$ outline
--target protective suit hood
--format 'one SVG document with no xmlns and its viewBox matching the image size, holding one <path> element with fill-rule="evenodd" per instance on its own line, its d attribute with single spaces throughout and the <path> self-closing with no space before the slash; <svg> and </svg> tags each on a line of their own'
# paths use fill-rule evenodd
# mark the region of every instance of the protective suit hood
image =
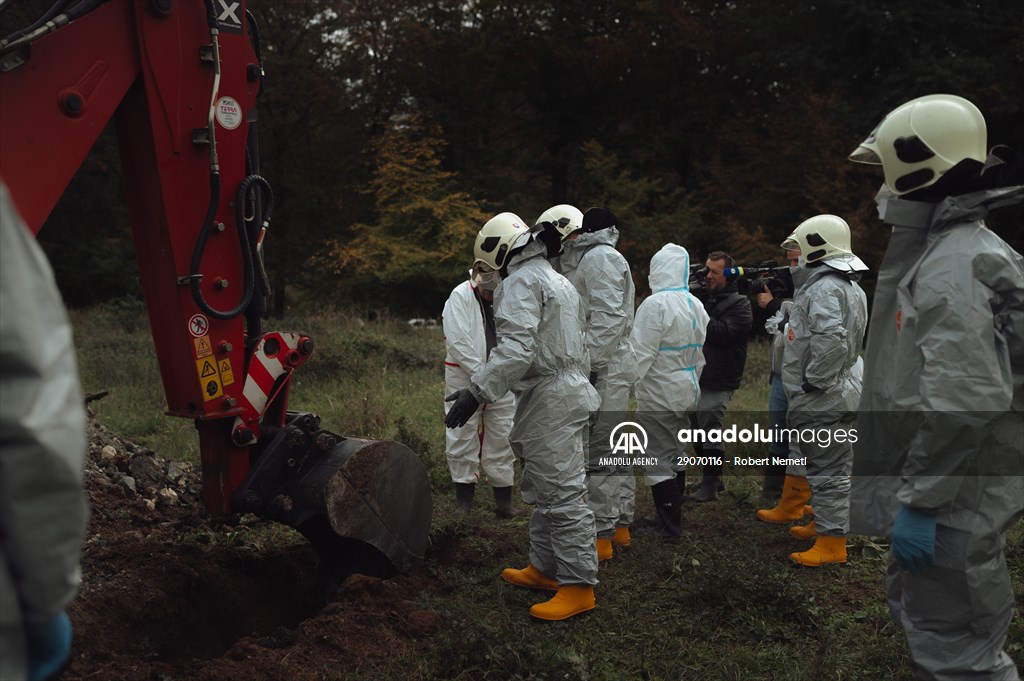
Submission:
<svg viewBox="0 0 1024 681">
<path fill-rule="evenodd" d="M 547 257 L 547 246 L 537 238 L 532 237 L 525 246 L 521 247 L 517 252 L 513 252 L 509 257 L 505 266 L 508 272 L 511 273 L 520 267 L 528 260 L 535 257 Z"/>
<path fill-rule="evenodd" d="M 600 245 L 605 245 L 615 248 L 619 238 L 619 230 L 614 226 L 594 232 L 583 232 L 574 240 L 566 240 L 563 244 L 564 251 L 559 259 L 559 271 L 568 277 L 579 265 L 580 261 L 589 250 Z"/>
<path fill-rule="evenodd" d="M 681 290 L 688 291 L 688 284 L 690 261 L 688 252 L 684 247 L 669 243 L 664 246 L 652 257 L 649 278 L 649 283 L 653 293 L 665 290 Z"/>
<path fill-rule="evenodd" d="M 937 204 L 931 222 L 931 230 L 937 230 L 958 223 L 984 220 L 992 210 L 1003 207 L 1015 205 L 1024 201 L 1024 186 L 1013 186 L 986 190 L 947 198 Z"/>
</svg>

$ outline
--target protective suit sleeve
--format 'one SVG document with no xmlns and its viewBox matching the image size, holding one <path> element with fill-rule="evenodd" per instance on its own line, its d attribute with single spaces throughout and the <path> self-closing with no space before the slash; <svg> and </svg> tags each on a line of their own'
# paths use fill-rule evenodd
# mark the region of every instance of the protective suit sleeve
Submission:
<svg viewBox="0 0 1024 681">
<path fill-rule="evenodd" d="M 56 616 L 74 597 L 80 580 L 80 553 L 87 517 L 87 507 L 82 488 L 83 464 L 86 446 L 84 405 L 78 379 L 70 325 L 45 256 L 24 227 L 0 185 L 0 310 L 0 443 L 0 560 L 5 561 L 25 622 L 42 624 Z"/>
<path fill-rule="evenodd" d="M 635 383 L 641 381 L 646 375 L 656 359 L 664 332 L 664 324 L 665 316 L 656 294 L 645 300 L 637 310 L 629 341 L 629 349 L 636 361 L 637 370 Z"/>
<path fill-rule="evenodd" d="M 717 318 L 711 316 L 707 326 L 705 343 L 709 344 L 727 347 L 743 342 L 749 333 L 752 325 L 753 317 L 750 301 L 744 297 L 737 295 L 727 310 Z"/>
<path fill-rule="evenodd" d="M 470 374 L 476 371 L 486 359 L 478 354 L 481 345 L 477 339 L 484 336 L 483 319 L 477 302 L 471 290 L 467 292 L 456 288 L 446 302 L 443 310 L 442 323 L 446 347 L 447 360 L 458 364 Z"/>
<path fill-rule="evenodd" d="M 612 359 L 626 333 L 629 323 L 625 311 L 627 307 L 624 297 L 628 287 L 624 285 L 625 278 L 630 276 L 628 270 L 623 272 L 624 261 L 613 248 L 593 248 L 581 262 L 580 273 L 589 302 L 590 317 L 585 340 L 590 356 L 592 370 L 602 371 Z"/>
<path fill-rule="evenodd" d="M 903 482 L 896 498 L 905 505 L 936 513 L 950 508 L 975 456 L 985 456 L 982 445 L 991 424 L 1010 409 L 1013 396 L 1013 379 L 1010 350 L 1004 333 L 998 327 L 992 313 L 1002 307 L 1000 296 L 983 282 L 995 276 L 1011 276 L 1009 287 L 1021 290 L 1022 277 L 1020 264 L 995 255 L 979 254 L 971 262 L 960 253 L 936 259 L 920 270 L 911 298 L 917 319 L 916 339 L 921 359 L 920 398 L 923 420 L 910 445 L 902 471 Z"/>
<path fill-rule="evenodd" d="M 828 389 L 837 383 L 844 369 L 847 357 L 847 341 L 848 331 L 845 324 L 847 302 L 843 290 L 837 286 L 822 287 L 821 293 L 815 290 L 809 300 L 808 312 L 810 339 L 809 359 L 804 368 L 804 381 L 819 389 Z"/>
<path fill-rule="evenodd" d="M 774 336 L 782 333 L 788 320 L 788 309 L 781 309 L 781 308 L 766 320 L 765 325 L 765 330 L 769 335 Z"/>
<path fill-rule="evenodd" d="M 534 359 L 537 347 L 537 331 L 540 324 L 543 292 L 531 290 L 530 284 L 525 277 L 514 276 L 503 281 L 501 295 L 495 308 L 495 320 L 498 343 L 491 352 L 487 362 L 474 373 L 471 379 L 471 388 L 475 396 L 483 402 L 494 402 L 508 392 L 528 371 Z"/>
</svg>

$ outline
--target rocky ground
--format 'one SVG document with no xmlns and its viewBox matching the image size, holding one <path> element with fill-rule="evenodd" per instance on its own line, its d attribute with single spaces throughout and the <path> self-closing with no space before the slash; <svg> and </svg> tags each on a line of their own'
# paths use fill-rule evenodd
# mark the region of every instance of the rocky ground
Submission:
<svg viewBox="0 0 1024 681">
<path fill-rule="evenodd" d="M 167 460 L 90 420 L 90 444 L 85 474 L 91 517 L 82 559 L 83 579 L 80 594 L 68 609 L 75 628 L 73 658 L 60 678 L 67 679 L 312 679 L 353 673 L 385 656 L 401 654 L 442 626 L 439 613 L 416 606 L 421 594 L 445 590 L 433 571 L 425 569 L 388 580 L 356 574 L 326 597 L 317 582 L 316 554 L 301 536 L 287 528 L 248 516 L 213 519 L 202 509 L 200 474 L 187 464 Z"/>
</svg>

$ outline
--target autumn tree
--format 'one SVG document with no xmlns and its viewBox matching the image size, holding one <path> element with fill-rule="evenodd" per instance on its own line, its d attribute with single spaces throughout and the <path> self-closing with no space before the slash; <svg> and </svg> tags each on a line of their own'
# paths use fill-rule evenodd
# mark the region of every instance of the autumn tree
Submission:
<svg viewBox="0 0 1024 681">
<path fill-rule="evenodd" d="M 350 240 L 329 240 L 326 266 L 340 278 L 340 291 L 343 297 L 368 306 L 388 305 L 436 317 L 451 289 L 465 274 L 472 261 L 472 248 L 475 235 L 490 216 L 479 201 L 460 189 L 458 175 L 442 169 L 441 164 L 445 145 L 438 126 L 414 116 L 397 121 L 373 143 L 374 171 L 366 190 L 374 197 L 376 210 L 373 222 L 353 225 Z"/>
</svg>

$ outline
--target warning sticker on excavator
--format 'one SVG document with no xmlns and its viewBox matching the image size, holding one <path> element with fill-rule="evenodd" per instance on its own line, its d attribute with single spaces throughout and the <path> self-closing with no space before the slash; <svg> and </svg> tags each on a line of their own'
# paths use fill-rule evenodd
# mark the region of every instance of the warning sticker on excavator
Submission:
<svg viewBox="0 0 1024 681">
<path fill-rule="evenodd" d="M 219 397 L 223 394 L 222 384 L 220 375 L 215 365 L 215 360 L 207 359 L 198 359 L 196 362 L 197 373 L 203 394 L 203 399 L 207 402 Z"/>
<path fill-rule="evenodd" d="M 207 334 L 209 330 L 209 322 L 205 315 L 199 314 L 195 314 L 190 319 L 188 325 L 188 329 L 191 335 L 196 338 Z"/>
<path fill-rule="evenodd" d="M 208 336 L 203 336 L 194 339 L 194 342 L 197 358 L 203 358 L 212 354 L 212 348 Z"/>
<path fill-rule="evenodd" d="M 224 359 L 219 361 L 218 367 L 222 381 L 224 387 L 234 384 L 234 379 L 230 359 Z"/>
</svg>

